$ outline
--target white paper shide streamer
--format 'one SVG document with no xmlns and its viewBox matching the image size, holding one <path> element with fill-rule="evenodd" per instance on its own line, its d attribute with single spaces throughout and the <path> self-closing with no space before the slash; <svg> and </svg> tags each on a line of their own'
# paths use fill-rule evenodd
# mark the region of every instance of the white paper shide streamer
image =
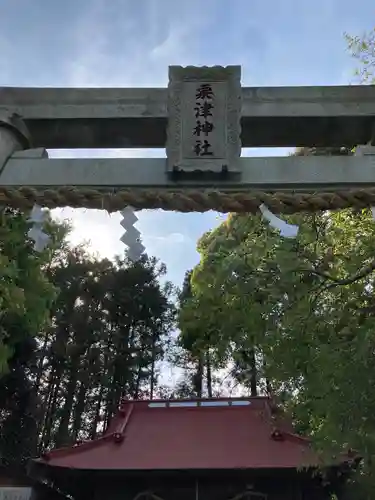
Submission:
<svg viewBox="0 0 375 500">
<path fill-rule="evenodd" d="M 33 209 L 31 211 L 27 222 L 32 223 L 32 227 L 28 230 L 28 237 L 34 241 L 33 247 L 35 251 L 40 252 L 44 250 L 48 245 L 50 241 L 50 236 L 43 231 L 43 227 L 46 221 L 47 216 L 47 212 L 38 205 L 34 205 Z"/>
<path fill-rule="evenodd" d="M 141 237 L 140 232 L 133 226 L 138 220 L 133 209 L 129 206 L 120 212 L 123 217 L 121 224 L 125 231 L 124 235 L 120 239 L 127 247 L 127 255 L 131 261 L 135 261 L 139 260 L 143 253 L 145 248 L 141 242 Z"/>
<path fill-rule="evenodd" d="M 294 238 L 298 235 L 299 227 L 296 225 L 289 224 L 276 216 L 262 203 L 259 208 L 264 218 L 269 222 L 270 226 L 278 230 L 279 230 L 281 236 L 288 238 Z"/>
</svg>

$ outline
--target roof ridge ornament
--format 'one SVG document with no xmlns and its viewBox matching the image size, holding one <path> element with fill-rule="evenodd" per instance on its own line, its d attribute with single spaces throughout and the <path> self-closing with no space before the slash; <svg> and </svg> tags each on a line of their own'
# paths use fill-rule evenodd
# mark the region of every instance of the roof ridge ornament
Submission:
<svg viewBox="0 0 375 500">
<path fill-rule="evenodd" d="M 116 428 L 112 434 L 112 436 L 116 444 L 121 444 L 123 441 L 125 437 L 125 433 L 127 425 L 128 425 L 129 421 L 134 409 L 134 405 L 133 403 L 129 406 L 127 411 L 120 407 L 117 414 L 121 415 L 121 419 L 118 424 Z"/>
</svg>

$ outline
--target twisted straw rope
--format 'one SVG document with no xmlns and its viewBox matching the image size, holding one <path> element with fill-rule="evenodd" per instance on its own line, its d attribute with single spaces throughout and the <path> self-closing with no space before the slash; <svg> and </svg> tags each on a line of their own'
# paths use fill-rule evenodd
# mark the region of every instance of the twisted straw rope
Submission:
<svg viewBox="0 0 375 500">
<path fill-rule="evenodd" d="M 89 188 L 79 188 L 69 186 L 53 189 L 37 189 L 30 187 L 8 188 L 0 187 L 0 203 L 5 204 L 13 208 L 30 209 L 35 203 L 48 208 L 62 207 L 104 209 L 110 212 L 118 211 L 129 205 L 137 210 L 144 209 L 163 209 L 168 211 L 191 212 L 203 212 L 212 210 L 224 213 L 232 212 L 243 213 L 254 213 L 258 211 L 260 204 L 265 203 L 270 210 L 276 213 L 289 214 L 299 212 L 312 212 L 331 209 L 342 209 L 350 207 L 365 208 L 375 205 L 375 188 L 342 190 L 333 192 L 318 192 L 310 193 L 292 192 L 240 191 L 226 192 L 218 190 L 198 189 L 175 190 L 139 189 L 111 191 L 100 190 Z"/>
</svg>

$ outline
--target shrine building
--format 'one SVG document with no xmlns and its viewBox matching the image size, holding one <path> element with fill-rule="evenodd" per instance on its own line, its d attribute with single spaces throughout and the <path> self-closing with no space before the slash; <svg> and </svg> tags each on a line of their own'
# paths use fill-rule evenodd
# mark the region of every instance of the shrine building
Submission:
<svg viewBox="0 0 375 500">
<path fill-rule="evenodd" d="M 350 468 L 350 459 L 333 462 L 325 466 L 311 448 L 309 440 L 296 434 L 290 422 L 268 397 L 253 398 L 152 401 L 124 401 L 109 427 L 102 437 L 65 448 L 52 450 L 39 459 L 31 460 L 28 473 L 34 481 L 46 484 L 60 493 L 78 500 L 281 500 L 301 500 L 330 499 L 333 493 L 339 497 Z"/>
</svg>

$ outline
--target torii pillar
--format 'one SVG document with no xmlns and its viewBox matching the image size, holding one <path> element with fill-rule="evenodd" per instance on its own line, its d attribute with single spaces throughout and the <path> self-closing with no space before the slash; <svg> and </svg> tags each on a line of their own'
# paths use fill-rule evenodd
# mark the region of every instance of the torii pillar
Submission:
<svg viewBox="0 0 375 500">
<path fill-rule="evenodd" d="M 12 115 L 7 115 L 3 113 L 0 113 L 0 177 L 3 168 L 12 155 L 17 151 L 30 148 L 30 136 L 24 123 L 20 117 L 14 114 Z"/>
</svg>

